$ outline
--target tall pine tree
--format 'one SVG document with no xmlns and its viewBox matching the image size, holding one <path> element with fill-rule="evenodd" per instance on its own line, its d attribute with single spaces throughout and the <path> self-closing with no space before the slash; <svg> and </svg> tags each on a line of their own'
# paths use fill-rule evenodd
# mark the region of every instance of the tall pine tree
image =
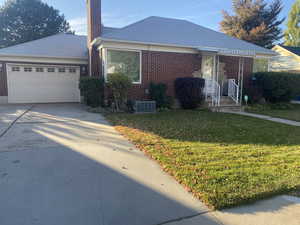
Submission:
<svg viewBox="0 0 300 225">
<path fill-rule="evenodd" d="M 0 9 L 0 48 L 18 44 L 56 34 L 62 32 L 70 32 L 70 24 L 66 21 L 64 16 L 59 13 L 59 11 L 48 5 L 40 0 L 6 0 L 4 4 Z"/>
<path fill-rule="evenodd" d="M 288 17 L 287 28 L 284 35 L 285 43 L 285 45 L 290 46 L 295 46 L 300 47 L 300 29 L 299 25 L 300 21 L 300 0 L 296 0 L 292 7 Z"/>
<path fill-rule="evenodd" d="M 282 38 L 282 31 L 279 26 L 282 24 L 285 19 L 278 19 L 279 15 L 282 10 L 283 6 L 281 0 L 275 0 L 268 4 L 263 0 L 233 0 L 233 7 L 234 15 L 230 15 L 227 11 L 223 11 L 223 21 L 220 23 L 221 27 L 221 31 L 229 35 L 264 47 L 271 48 L 274 44 L 274 43 Z"/>
</svg>

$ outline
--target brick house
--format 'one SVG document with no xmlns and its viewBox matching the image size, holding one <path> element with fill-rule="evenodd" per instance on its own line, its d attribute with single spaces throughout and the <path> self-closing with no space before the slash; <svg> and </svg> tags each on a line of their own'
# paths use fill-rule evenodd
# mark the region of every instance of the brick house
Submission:
<svg viewBox="0 0 300 225">
<path fill-rule="evenodd" d="M 184 20 L 156 17 L 150 17 L 122 28 L 113 28 L 101 26 L 101 0 L 87 0 L 87 15 L 88 28 L 87 37 L 73 35 L 61 34 L 0 50 L 0 101 L 12 103 L 43 102 L 73 102 L 79 101 L 78 78 L 86 75 L 107 77 L 110 73 L 121 72 L 132 78 L 133 87 L 129 96 L 133 99 L 147 99 L 150 82 L 162 82 L 168 84 L 168 94 L 174 97 L 174 82 L 176 78 L 192 76 L 203 77 L 206 81 L 205 93 L 208 101 L 215 105 L 221 104 L 221 96 L 226 96 L 234 102 L 240 104 L 244 82 L 253 70 L 254 59 L 261 58 L 269 58 L 275 55 L 273 51 L 248 43 Z"/>
</svg>

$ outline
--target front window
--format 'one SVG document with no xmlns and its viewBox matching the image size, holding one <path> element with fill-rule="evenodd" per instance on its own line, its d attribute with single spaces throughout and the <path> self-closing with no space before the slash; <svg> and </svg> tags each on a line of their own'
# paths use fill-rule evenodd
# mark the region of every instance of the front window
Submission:
<svg viewBox="0 0 300 225">
<path fill-rule="evenodd" d="M 132 51 L 112 50 L 108 49 L 107 52 L 107 62 L 106 75 L 109 76 L 109 74 L 117 73 L 121 73 L 127 76 L 131 79 L 133 83 L 141 83 L 141 57 L 140 52 Z"/>
<path fill-rule="evenodd" d="M 257 58 L 255 59 L 254 60 L 253 71 L 254 73 L 259 72 L 268 72 L 268 68 L 269 60 L 264 58 Z"/>
</svg>

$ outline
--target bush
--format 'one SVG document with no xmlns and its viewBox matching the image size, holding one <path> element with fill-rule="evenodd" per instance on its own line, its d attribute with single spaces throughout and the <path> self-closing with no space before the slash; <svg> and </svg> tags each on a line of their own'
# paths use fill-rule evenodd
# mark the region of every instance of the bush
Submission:
<svg viewBox="0 0 300 225">
<path fill-rule="evenodd" d="M 110 89 L 111 89 L 113 97 L 113 102 L 117 111 L 125 110 L 126 108 L 127 100 L 129 91 L 132 85 L 132 83 L 131 79 L 127 76 L 121 73 L 117 73 L 113 74 L 110 74 L 107 79 L 107 84 Z"/>
<path fill-rule="evenodd" d="M 169 96 L 167 96 L 167 85 L 163 83 L 159 83 L 155 84 L 156 83 L 150 83 L 149 91 L 149 95 L 151 100 L 156 101 L 157 108 L 171 108 L 172 106 L 172 98 Z"/>
<path fill-rule="evenodd" d="M 176 79 L 175 84 L 175 88 L 176 96 L 178 99 L 180 103 L 182 108 L 187 109 L 194 109 L 198 107 L 203 101 L 204 100 L 203 89 L 205 85 L 205 80 L 201 78 L 192 78 L 188 77 L 186 78 L 180 78 Z"/>
<path fill-rule="evenodd" d="M 263 104 L 265 105 L 260 104 L 256 104 L 250 105 L 246 107 L 246 110 L 252 112 L 257 112 L 259 113 L 264 111 L 277 110 L 291 110 L 295 108 L 296 107 L 292 105 L 294 104 L 286 103 L 276 103 L 274 104 Z"/>
<path fill-rule="evenodd" d="M 259 103 L 263 98 L 264 100 L 263 94 L 263 90 L 259 87 L 256 85 L 251 85 L 253 84 L 249 85 L 248 85 L 244 87 L 243 94 L 248 96 L 249 98 L 248 104 L 249 103 L 253 104 L 255 103 Z"/>
<path fill-rule="evenodd" d="M 81 95 L 82 97 L 83 95 L 85 104 L 91 107 L 96 107 L 103 106 L 104 104 L 104 83 L 103 79 L 99 78 L 91 77 L 82 77 L 81 79 L 80 77 L 79 88 L 81 92 Z"/>
<path fill-rule="evenodd" d="M 298 95 L 300 95 L 300 74 L 295 74 L 283 72 L 260 72 L 253 74 L 254 81 L 252 81 L 253 85 L 259 89 L 261 89 L 263 97 L 269 102 L 273 103 L 282 102 L 288 102 L 293 99 Z"/>
</svg>

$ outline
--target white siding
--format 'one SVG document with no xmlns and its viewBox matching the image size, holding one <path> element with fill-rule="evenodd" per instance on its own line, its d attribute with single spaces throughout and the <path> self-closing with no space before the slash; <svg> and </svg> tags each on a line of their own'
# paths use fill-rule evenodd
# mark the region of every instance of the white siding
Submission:
<svg viewBox="0 0 300 225">
<path fill-rule="evenodd" d="M 269 67 L 270 71 L 283 71 L 296 72 L 300 72 L 300 57 L 297 56 L 277 46 L 273 48 L 273 50 L 280 54 L 279 55 L 271 58 L 270 61 Z"/>
</svg>

